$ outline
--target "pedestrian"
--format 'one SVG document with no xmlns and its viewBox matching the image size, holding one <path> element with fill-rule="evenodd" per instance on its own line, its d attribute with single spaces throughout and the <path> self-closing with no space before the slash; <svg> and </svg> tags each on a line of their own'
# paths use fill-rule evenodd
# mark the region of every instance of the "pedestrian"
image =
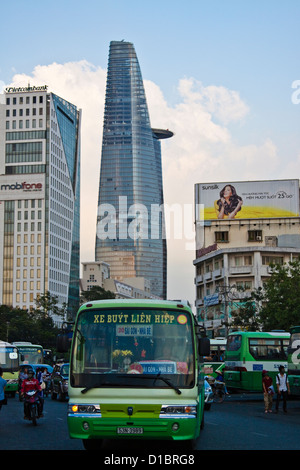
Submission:
<svg viewBox="0 0 300 470">
<path fill-rule="evenodd" d="M 283 410 L 286 414 L 287 412 L 287 395 L 290 394 L 290 388 L 288 378 L 286 373 L 285 372 L 284 366 L 279 366 L 279 374 L 276 375 L 277 394 L 276 403 L 276 414 L 278 411 L 280 399 L 282 395 L 283 401 Z"/>
<path fill-rule="evenodd" d="M 7 382 L 2 376 L 3 376 L 3 370 L 0 366 L 0 409 L 1 411 L 2 405 L 7 403 L 5 395 L 5 389 Z"/>
<path fill-rule="evenodd" d="M 266 413 L 272 413 L 272 407 L 274 391 L 273 385 L 273 381 L 266 370 L 263 370 L 262 375 L 262 382 L 264 398 L 265 412 Z"/>
</svg>

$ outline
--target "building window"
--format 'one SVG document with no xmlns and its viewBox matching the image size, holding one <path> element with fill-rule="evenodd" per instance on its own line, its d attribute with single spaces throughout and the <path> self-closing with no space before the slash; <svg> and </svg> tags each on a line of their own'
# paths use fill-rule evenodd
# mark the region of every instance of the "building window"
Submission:
<svg viewBox="0 0 300 470">
<path fill-rule="evenodd" d="M 249 230 L 248 233 L 248 241 L 251 242 L 261 242 L 262 240 L 262 230 Z"/>
<path fill-rule="evenodd" d="M 251 280 L 248 280 L 244 281 L 236 281 L 236 286 L 238 290 L 251 290 L 252 288 L 252 282 Z"/>
<path fill-rule="evenodd" d="M 215 242 L 218 243 L 228 242 L 229 240 L 229 232 L 227 231 L 223 231 L 225 232 L 215 232 Z"/>
<path fill-rule="evenodd" d="M 265 265 L 276 264 L 283 265 L 284 260 L 283 257 L 275 256 L 262 256 L 262 264 Z"/>
<path fill-rule="evenodd" d="M 234 259 L 233 266 L 237 267 L 242 266 L 252 266 L 253 262 L 252 261 L 252 256 L 235 256 Z"/>
</svg>

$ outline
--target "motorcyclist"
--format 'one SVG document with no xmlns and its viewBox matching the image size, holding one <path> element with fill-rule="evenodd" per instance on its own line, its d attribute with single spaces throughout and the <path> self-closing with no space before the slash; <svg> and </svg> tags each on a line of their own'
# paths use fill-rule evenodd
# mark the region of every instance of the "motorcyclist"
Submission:
<svg viewBox="0 0 300 470">
<path fill-rule="evenodd" d="M 23 380 L 21 388 L 21 395 L 25 397 L 24 406 L 24 419 L 28 419 L 29 415 L 28 410 L 28 404 L 26 400 L 26 392 L 33 391 L 31 390 L 36 390 L 39 392 L 42 390 L 40 385 L 37 379 L 34 378 L 34 371 L 31 369 L 29 369 L 27 378 Z M 42 405 L 38 396 L 38 416 L 41 417 L 42 415 Z"/>
</svg>

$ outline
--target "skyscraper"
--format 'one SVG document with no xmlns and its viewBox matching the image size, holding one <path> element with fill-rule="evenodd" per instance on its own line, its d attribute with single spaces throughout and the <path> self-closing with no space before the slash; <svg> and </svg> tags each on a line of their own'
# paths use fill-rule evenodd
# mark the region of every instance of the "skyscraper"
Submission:
<svg viewBox="0 0 300 470">
<path fill-rule="evenodd" d="M 35 308 L 35 299 L 41 294 L 48 292 L 58 298 L 58 307 L 62 307 L 66 304 L 69 311 L 75 312 L 79 305 L 79 274 L 80 262 L 79 258 L 80 226 L 80 130 L 81 112 L 72 104 L 52 93 L 47 93 L 47 86 L 35 87 L 8 87 L 0 99 L 0 267 L 0 304 L 29 309 Z M 54 321 L 60 323 L 61 319 L 54 316 Z"/>
<path fill-rule="evenodd" d="M 163 190 L 160 139 L 171 137 L 173 132 L 151 128 L 142 76 L 133 44 L 125 41 L 112 41 L 110 45 L 107 78 L 100 177 L 95 255 L 96 261 L 104 261 L 110 263 L 111 277 L 121 280 L 130 277 L 143 277 L 151 281 L 151 293 L 166 299 L 167 287 L 167 251 L 164 230 Z"/>
</svg>

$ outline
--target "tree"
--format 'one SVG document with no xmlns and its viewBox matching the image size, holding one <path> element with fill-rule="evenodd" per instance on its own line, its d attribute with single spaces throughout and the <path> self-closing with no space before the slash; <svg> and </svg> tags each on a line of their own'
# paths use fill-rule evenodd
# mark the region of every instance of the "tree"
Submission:
<svg viewBox="0 0 300 470">
<path fill-rule="evenodd" d="M 64 312 L 57 305 L 57 298 L 50 295 L 48 291 L 46 294 L 42 294 L 36 302 L 38 308 L 30 311 L 23 309 L 10 307 L 5 305 L 0 305 L 0 340 L 11 342 L 22 341 L 26 341 L 37 344 L 41 344 L 45 348 L 54 348 L 56 343 L 56 336 L 60 330 L 55 326 L 51 314 L 62 315 Z"/>
<path fill-rule="evenodd" d="M 115 294 L 113 292 L 105 290 L 105 289 L 99 286 L 93 286 L 90 290 L 86 291 L 82 291 L 81 296 L 81 304 L 87 302 L 89 302 L 95 300 L 113 299 L 115 298 Z"/>
<path fill-rule="evenodd" d="M 259 317 L 265 331 L 276 329 L 281 329 L 289 331 L 291 326 L 300 324 L 300 259 L 281 265 L 271 265 L 272 271 L 271 277 L 265 283 L 263 291 L 263 303 L 259 313 Z"/>
<path fill-rule="evenodd" d="M 238 308 L 234 310 L 232 310 L 231 314 L 232 320 L 230 326 L 232 328 L 237 328 L 243 330 L 252 331 L 256 331 L 260 330 L 262 326 L 260 318 L 258 314 L 259 310 L 259 304 L 263 297 L 261 287 L 251 292 L 249 296 L 243 300 L 244 301 L 237 304 Z M 244 290 L 243 288 L 238 290 Z"/>
<path fill-rule="evenodd" d="M 61 316 L 64 317 L 65 313 L 65 307 L 64 305 L 62 309 L 57 306 L 58 300 L 58 296 L 51 295 L 51 294 L 48 290 L 46 293 L 42 294 L 39 295 L 35 300 L 36 305 L 35 314 L 41 317 L 51 317 L 51 315 Z"/>
</svg>

